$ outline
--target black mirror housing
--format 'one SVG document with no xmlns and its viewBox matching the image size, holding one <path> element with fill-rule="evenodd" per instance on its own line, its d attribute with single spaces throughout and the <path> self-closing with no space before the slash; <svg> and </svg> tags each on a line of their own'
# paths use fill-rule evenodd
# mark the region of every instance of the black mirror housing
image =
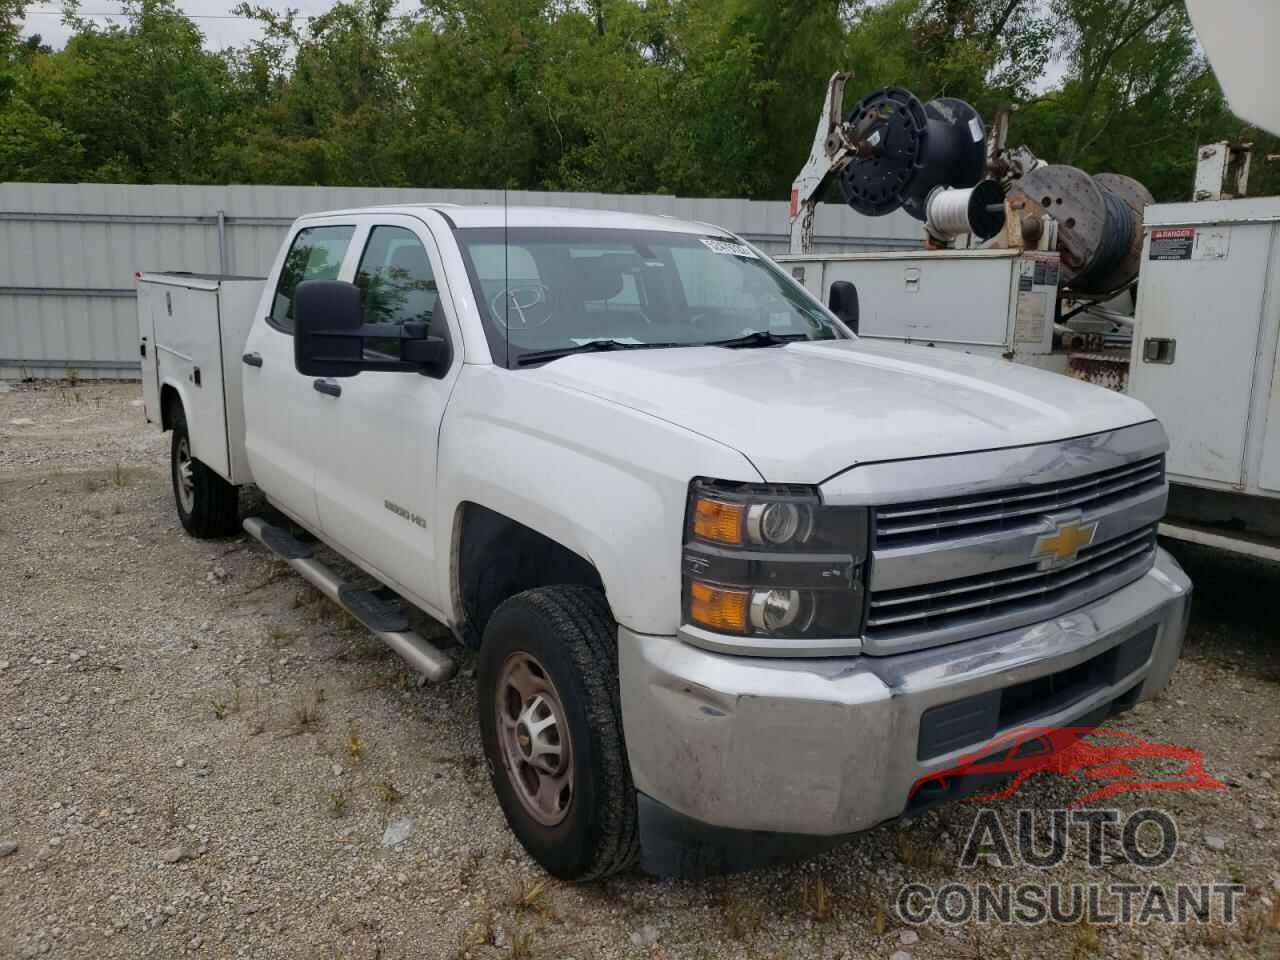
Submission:
<svg viewBox="0 0 1280 960">
<path fill-rule="evenodd" d="M 359 372 L 359 364 L 363 356 L 363 338 L 356 333 L 363 324 L 361 292 L 354 284 L 333 280 L 308 280 L 299 283 L 295 291 L 294 308 L 294 357 L 296 369 L 303 375 L 321 377 L 346 377 Z"/>
<path fill-rule="evenodd" d="M 856 334 L 858 330 L 860 309 L 858 293 L 855 285 L 848 281 L 834 281 L 829 291 L 828 304 L 829 309 Z"/>
<path fill-rule="evenodd" d="M 362 292 L 356 285 L 335 280 L 310 280 L 298 284 L 295 293 L 294 357 L 296 370 L 307 376 L 343 378 L 365 371 L 399 371 L 439 375 L 448 368 L 452 355 L 448 339 L 428 334 L 429 324 L 419 321 L 396 324 L 364 324 Z M 400 360 L 371 359 L 365 356 L 364 342 L 367 337 L 399 340 Z"/>
<path fill-rule="evenodd" d="M 425 336 L 418 339 L 405 339 L 401 345 L 401 355 L 404 362 L 429 373 L 443 372 L 448 366 L 451 359 L 451 351 L 448 341 L 441 337 Z"/>
</svg>

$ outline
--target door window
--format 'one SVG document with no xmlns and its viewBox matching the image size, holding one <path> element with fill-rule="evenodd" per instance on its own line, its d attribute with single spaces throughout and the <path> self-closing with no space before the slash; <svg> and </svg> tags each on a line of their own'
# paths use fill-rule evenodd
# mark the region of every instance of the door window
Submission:
<svg viewBox="0 0 1280 960">
<path fill-rule="evenodd" d="M 364 320 L 366 324 L 402 324 L 409 322 L 431 323 L 438 304 L 438 291 L 426 249 L 412 230 L 394 226 L 376 226 L 371 232 L 357 269 L 356 283 L 363 291 Z M 365 355 L 380 359 L 400 359 L 400 346 L 398 340 L 387 338 L 366 338 Z"/>
<path fill-rule="evenodd" d="M 297 285 L 305 280 L 322 279 L 336 279 L 354 231 L 354 226 L 320 226 L 301 229 L 295 236 L 281 270 L 269 319 L 272 325 L 284 332 L 292 334 L 294 323 L 294 297 Z"/>
</svg>

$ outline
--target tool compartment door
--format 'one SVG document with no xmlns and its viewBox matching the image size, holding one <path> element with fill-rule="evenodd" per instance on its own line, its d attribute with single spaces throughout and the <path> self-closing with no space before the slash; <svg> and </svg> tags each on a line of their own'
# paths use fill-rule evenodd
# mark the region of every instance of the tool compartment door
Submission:
<svg viewBox="0 0 1280 960">
<path fill-rule="evenodd" d="M 934 344 L 996 355 L 1012 349 L 1021 263 L 1020 250 L 919 251 L 913 250 L 807 258 L 778 257 L 778 263 L 825 304 L 833 282 L 851 281 L 858 290 L 860 318 L 858 334 L 863 337 Z"/>
<path fill-rule="evenodd" d="M 1280 344 L 1275 343 L 1280 325 L 1280 223 L 1272 223 L 1270 260 L 1262 318 L 1262 334 L 1260 342 L 1264 344 L 1263 361 L 1274 351 L 1266 403 L 1265 418 L 1261 428 L 1259 463 L 1256 479 L 1259 488 L 1273 493 L 1280 492 Z"/>
<path fill-rule="evenodd" d="M 146 420 L 159 428 L 162 422 L 162 414 L 159 404 L 159 391 L 157 353 L 155 346 L 154 311 L 156 302 L 155 285 L 151 283 L 138 282 L 136 299 L 139 325 L 139 356 L 143 391 L 144 413 Z"/>
<path fill-rule="evenodd" d="M 195 277 L 168 276 L 153 283 L 155 339 L 160 387 L 173 386 L 181 396 L 191 441 L 192 455 L 224 478 L 231 478 L 224 386 L 223 359 L 219 321 L 219 294 L 217 282 Z"/>
<path fill-rule="evenodd" d="M 1270 225 L 1241 223 L 1148 226 L 1145 236 L 1137 305 L 1137 317 L 1128 393 L 1147 404 L 1166 427 L 1170 442 L 1166 468 L 1169 476 L 1236 486 L 1243 484 L 1247 432 L 1254 383 L 1270 231 Z"/>
<path fill-rule="evenodd" d="M 237 485 L 253 482 L 245 447 L 245 422 L 243 396 L 244 358 L 249 333 L 254 321 L 261 296 L 264 281 L 256 278 L 221 279 L 218 300 L 220 338 L 228 449 L 229 473 L 226 478 Z"/>
</svg>

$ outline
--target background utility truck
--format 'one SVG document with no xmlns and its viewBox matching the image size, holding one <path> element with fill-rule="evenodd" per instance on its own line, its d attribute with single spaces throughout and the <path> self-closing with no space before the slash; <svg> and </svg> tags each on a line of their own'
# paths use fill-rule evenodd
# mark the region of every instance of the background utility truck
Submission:
<svg viewBox="0 0 1280 960">
<path fill-rule="evenodd" d="M 932 776 L 1024 724 L 1092 724 L 1161 690 L 1177 661 L 1189 609 L 1190 582 L 1155 540 L 1167 496 L 1164 431 L 1141 402 L 1074 380 L 985 358 L 864 340 L 752 245 L 712 225 L 597 211 L 410 206 L 318 213 L 295 222 L 267 280 L 146 273 L 138 279 L 146 416 L 172 435 L 172 480 L 182 526 L 200 538 L 247 530 L 433 680 L 451 675 L 453 658 L 409 628 L 406 604 L 447 625 L 459 645 L 478 650 L 479 720 L 496 795 L 514 832 L 538 863 L 564 879 L 596 879 L 638 862 L 651 872 L 697 874 L 790 856 L 963 793 L 965 785 Z M 356 590 L 320 558 L 333 550 L 383 586 Z M 239 518 L 237 488 L 254 483 L 279 515 Z"/>
<path fill-rule="evenodd" d="M 1280 197 L 1247 198 L 1252 144 L 1224 142 L 1198 146 L 1192 202 L 1156 204 L 1147 188 L 1131 177 L 1044 161 L 1024 146 L 1008 146 L 1009 112 L 998 109 L 987 127 L 969 103 L 945 97 L 923 103 L 908 91 L 892 87 L 868 93 L 845 113 L 846 72 L 831 77 L 808 159 L 792 187 L 792 251 L 778 259 L 806 288 L 846 315 L 860 337 L 991 356 L 1054 371 L 1127 393 L 1150 407 L 1168 429 L 1169 510 L 1159 534 L 1280 563 Z M 907 251 L 824 255 L 815 248 L 814 222 L 818 201 L 837 183 L 847 204 L 871 217 L 902 209 L 921 221 L 924 248 Z M 1193 5 L 1199 30 L 1212 38 L 1222 26 L 1232 33 L 1224 59 L 1232 75 L 1242 52 L 1254 53 L 1264 3 L 1245 17 L 1234 5 Z M 1243 85 L 1244 103 L 1253 103 L 1255 90 L 1271 91 L 1265 54 L 1254 64 L 1259 74 Z"/>
</svg>

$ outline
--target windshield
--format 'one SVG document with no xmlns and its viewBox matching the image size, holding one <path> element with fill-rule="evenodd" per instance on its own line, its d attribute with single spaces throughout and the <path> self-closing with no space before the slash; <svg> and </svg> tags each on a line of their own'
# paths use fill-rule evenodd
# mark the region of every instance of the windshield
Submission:
<svg viewBox="0 0 1280 960">
<path fill-rule="evenodd" d="M 724 236 L 620 229 L 571 228 L 508 228 L 492 228 L 469 228 L 456 230 L 495 361 L 510 367 L 553 358 L 562 350 L 576 350 L 590 344 L 623 348 L 695 346 L 757 335 L 758 341 L 835 339 L 847 336 L 834 319 L 771 263 L 740 242 Z"/>
</svg>

